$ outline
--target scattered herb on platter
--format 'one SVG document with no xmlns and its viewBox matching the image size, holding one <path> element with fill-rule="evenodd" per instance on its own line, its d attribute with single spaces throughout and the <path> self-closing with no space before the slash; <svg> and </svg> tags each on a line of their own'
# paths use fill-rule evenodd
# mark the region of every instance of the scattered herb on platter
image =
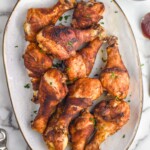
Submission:
<svg viewBox="0 0 150 150">
<path fill-rule="evenodd" d="M 15 47 L 16 48 L 18 48 L 17 44 Z"/>
<path fill-rule="evenodd" d="M 63 19 L 62 15 L 59 19 L 59 21 L 62 21 Z"/>
<path fill-rule="evenodd" d="M 50 85 L 52 85 L 52 82 L 50 82 Z"/>
<path fill-rule="evenodd" d="M 71 15 L 68 15 L 64 16 L 65 20 L 67 20 L 70 16 Z"/>
<path fill-rule="evenodd" d="M 121 137 L 124 138 L 125 138 L 125 134 Z"/>
<path fill-rule="evenodd" d="M 117 76 L 113 71 L 111 74 L 111 78 L 113 79 L 117 78 Z"/>
<path fill-rule="evenodd" d="M 129 104 L 131 101 L 132 100 L 128 100 Z"/>
<path fill-rule="evenodd" d="M 30 84 L 29 83 L 25 85 L 24 84 L 24 88 L 30 89 L 28 88 L 30 88 Z"/>
<path fill-rule="evenodd" d="M 74 45 L 73 44 L 73 42 L 69 41 L 68 41 L 67 45 L 70 46 Z"/>
<path fill-rule="evenodd" d="M 141 64 L 141 67 L 145 66 L 143 65 L 145 64 Z"/>
<path fill-rule="evenodd" d="M 102 61 L 105 62 L 107 62 L 107 59 L 104 59 L 102 56 Z"/>
<path fill-rule="evenodd" d="M 67 67 L 69 68 L 66 68 L 67 72 L 68 71 L 72 68 Z"/>
<path fill-rule="evenodd" d="M 37 112 L 35 109 L 34 113 L 36 114 Z"/>
<path fill-rule="evenodd" d="M 96 74 L 93 76 L 97 77 L 100 75 Z"/>
<path fill-rule="evenodd" d="M 101 22 L 101 24 L 104 24 L 104 22 Z"/>
<path fill-rule="evenodd" d="M 113 12 L 116 13 L 118 13 L 118 11 Z"/>
</svg>

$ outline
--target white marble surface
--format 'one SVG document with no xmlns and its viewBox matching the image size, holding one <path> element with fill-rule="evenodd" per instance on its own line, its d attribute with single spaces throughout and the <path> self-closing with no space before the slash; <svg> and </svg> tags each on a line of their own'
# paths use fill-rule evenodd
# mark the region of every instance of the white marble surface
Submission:
<svg viewBox="0 0 150 150">
<path fill-rule="evenodd" d="M 142 68 L 143 79 L 144 95 L 144 100 L 143 111 L 141 120 L 139 128 L 136 136 L 129 150 L 150 150 L 150 41 L 144 38 L 141 32 L 140 27 L 140 23 L 142 16 L 148 12 L 150 12 L 150 0 L 145 1 L 141 2 L 137 2 L 130 0 L 117 0 L 119 4 L 124 11 L 128 18 L 135 35 L 137 43 L 141 61 L 141 64 L 145 64 Z M 4 28 L 7 20 L 17 0 L 1 0 L 0 3 L 0 128 L 4 128 L 7 132 L 8 133 L 8 137 L 7 146 L 9 150 L 27 150 L 29 149 L 22 136 L 17 125 L 9 97 L 4 71 L 2 55 L 2 43 Z"/>
</svg>

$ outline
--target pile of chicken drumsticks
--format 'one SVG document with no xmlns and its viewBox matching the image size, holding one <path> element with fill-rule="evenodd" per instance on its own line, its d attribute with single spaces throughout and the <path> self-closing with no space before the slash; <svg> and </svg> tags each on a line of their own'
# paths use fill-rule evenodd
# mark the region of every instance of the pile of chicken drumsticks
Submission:
<svg viewBox="0 0 150 150">
<path fill-rule="evenodd" d="M 81 1 L 77 3 L 76 0 L 60 0 L 51 8 L 32 8 L 28 10 L 26 21 L 24 25 L 24 28 L 26 40 L 30 42 L 26 49 L 23 57 L 25 66 L 32 83 L 34 92 L 33 97 L 33 102 L 40 105 L 39 111 L 32 124 L 32 128 L 42 134 L 43 138 L 47 145 L 49 150 L 65 150 L 65 149 L 70 139 L 73 150 L 99 150 L 100 145 L 108 136 L 113 134 L 129 121 L 130 112 L 130 108 L 127 102 L 123 100 L 127 96 L 129 88 L 129 74 L 121 58 L 118 47 L 118 39 L 114 36 L 106 36 L 104 28 L 97 23 L 103 18 L 102 16 L 105 8 L 103 3 L 92 0 L 88 2 Z M 107 62 L 100 74 L 99 79 L 88 77 L 92 70 L 98 52 L 104 42 L 108 45 L 107 50 Z M 71 26 L 55 25 L 58 20 L 64 13 L 70 9 L 74 9 L 73 17 Z M 107 91 L 110 95 L 115 97 L 110 100 L 103 100 L 95 106 L 91 113 L 89 109 L 93 102 L 103 94 L 103 91 Z M 64 71 L 53 67 L 53 59 L 62 60 L 65 67 Z M 79 49 L 84 43 L 88 43 L 85 47 L 80 50 Z M 68 80 L 70 84 L 68 86 L 67 82 Z"/>
</svg>

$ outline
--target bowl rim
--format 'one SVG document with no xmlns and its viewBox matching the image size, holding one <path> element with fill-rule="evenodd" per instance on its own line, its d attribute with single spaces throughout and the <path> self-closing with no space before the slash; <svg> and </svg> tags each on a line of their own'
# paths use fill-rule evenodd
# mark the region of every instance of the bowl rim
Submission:
<svg viewBox="0 0 150 150">
<path fill-rule="evenodd" d="M 133 137 L 129 143 L 126 149 L 127 150 L 129 149 L 134 140 L 138 130 L 142 114 L 143 104 L 143 84 L 142 73 L 140 65 L 141 65 L 140 60 L 137 44 L 134 33 L 130 24 L 127 17 L 124 12 L 120 6 L 116 1 L 117 0 L 113 0 L 114 4 L 118 7 L 123 14 L 126 19 L 131 32 L 134 40 L 136 49 L 138 65 L 139 67 L 139 73 L 140 79 L 139 77 L 140 83 L 140 108 L 139 117 L 137 123 L 137 125 L 133 132 Z M 25 136 L 21 128 L 15 111 L 13 103 L 10 92 L 10 88 L 9 86 L 7 73 L 6 68 L 5 51 L 4 44 L 5 46 L 5 35 L 6 35 L 9 22 L 16 8 L 22 0 L 18 0 L 15 5 L 9 17 L 8 18 L 8 19 L 5 26 L 4 31 L 2 43 L 2 53 L 4 68 L 4 72 L 6 77 L 6 81 L 8 92 L 10 99 L 11 103 L 14 113 L 14 115 L 20 131 L 26 143 L 29 147 L 31 149 L 32 149 Z"/>
</svg>

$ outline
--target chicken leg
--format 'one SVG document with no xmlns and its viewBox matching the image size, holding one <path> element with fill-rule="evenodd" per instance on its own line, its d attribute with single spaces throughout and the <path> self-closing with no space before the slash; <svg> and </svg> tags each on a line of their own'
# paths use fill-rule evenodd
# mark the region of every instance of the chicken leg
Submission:
<svg viewBox="0 0 150 150">
<path fill-rule="evenodd" d="M 76 52 L 83 43 L 91 41 L 97 37 L 100 36 L 104 29 L 100 26 L 98 25 L 90 29 L 85 30 L 81 30 L 75 29 L 71 27 L 61 26 L 49 26 L 43 29 L 37 36 L 37 42 L 38 42 L 40 47 L 47 53 L 49 53 L 53 55 L 55 57 L 61 60 L 63 60 L 67 59 L 71 56 L 75 55 L 76 53 Z"/>
<path fill-rule="evenodd" d="M 70 59 L 65 60 L 66 72 L 67 76 L 68 74 L 68 79 L 71 81 L 73 81 L 77 79 L 87 77 L 90 73 L 92 70 L 96 57 L 98 51 L 102 45 L 103 43 L 103 41 L 98 38 L 97 38 L 92 41 L 84 48 L 80 51 L 76 53 L 76 55 L 69 58 Z"/>
<path fill-rule="evenodd" d="M 117 39 L 117 38 L 113 36 L 108 38 L 108 43 L 109 47 L 107 49 L 107 63 L 105 67 L 102 71 L 100 76 L 100 80 L 104 89 L 113 96 L 114 96 L 119 99 L 122 99 L 126 97 L 128 93 L 130 81 L 128 72 L 123 62 L 119 53 Z"/>
<path fill-rule="evenodd" d="M 77 2 L 77 6 L 74 11 L 73 15 L 72 26 L 75 28 L 81 29 L 85 29 L 90 27 L 94 24 L 97 24 L 98 23 L 101 18 L 102 20 L 102 15 L 105 9 L 104 4 L 100 2 L 92 1 L 87 2 L 83 1 L 82 1 L 78 3 Z"/>
<path fill-rule="evenodd" d="M 127 102 L 121 101 L 119 101 L 115 99 L 115 100 L 106 101 L 102 101 L 95 107 L 94 112 L 94 116 L 96 120 L 96 132 L 91 140 L 89 144 L 87 144 L 85 150 L 99 150 L 100 145 L 108 136 L 113 134 L 118 131 L 118 130 L 122 128 L 122 126 L 126 124 L 129 119 L 130 113 L 130 108 Z"/>
<path fill-rule="evenodd" d="M 48 25 L 54 25 L 57 21 L 62 15 L 65 12 L 70 9 L 74 8 L 75 4 L 76 4 L 76 0 L 59 0 L 56 5 L 55 5 L 51 8 L 32 8 L 28 10 L 26 21 L 24 25 L 24 29 L 26 38 L 27 41 L 34 42 L 36 41 L 36 36 L 39 31 L 44 27 Z"/>
<path fill-rule="evenodd" d="M 27 47 L 27 48 L 24 55 L 23 54 L 24 62 L 25 66 L 28 72 L 28 74 L 31 79 L 32 85 L 33 85 L 33 89 L 34 93 L 33 98 L 32 100 L 36 103 L 38 103 L 37 95 L 39 87 L 40 81 L 42 76 L 46 71 L 52 67 L 52 59 L 49 57 L 42 51 L 41 50 L 37 45 L 38 44 L 32 43 L 30 43 Z"/>
<path fill-rule="evenodd" d="M 55 69 L 51 69 L 45 73 L 41 80 L 39 88 L 38 99 L 40 103 L 40 106 L 39 111 L 37 115 L 32 124 L 32 128 L 37 131 L 41 133 L 43 133 L 47 125 L 48 121 L 50 117 L 53 113 L 55 110 L 57 105 L 63 100 L 66 95 L 68 91 L 65 82 L 66 84 L 66 79 L 65 77 L 59 70 Z"/>
<path fill-rule="evenodd" d="M 72 150 L 84 150 L 86 144 L 89 138 L 92 134 L 93 133 L 95 124 L 93 115 L 87 110 L 86 109 L 83 113 L 82 111 L 81 117 L 80 115 L 77 119 L 76 118 L 70 126 L 69 129 L 70 129 L 71 137 L 72 146 Z"/>
</svg>

